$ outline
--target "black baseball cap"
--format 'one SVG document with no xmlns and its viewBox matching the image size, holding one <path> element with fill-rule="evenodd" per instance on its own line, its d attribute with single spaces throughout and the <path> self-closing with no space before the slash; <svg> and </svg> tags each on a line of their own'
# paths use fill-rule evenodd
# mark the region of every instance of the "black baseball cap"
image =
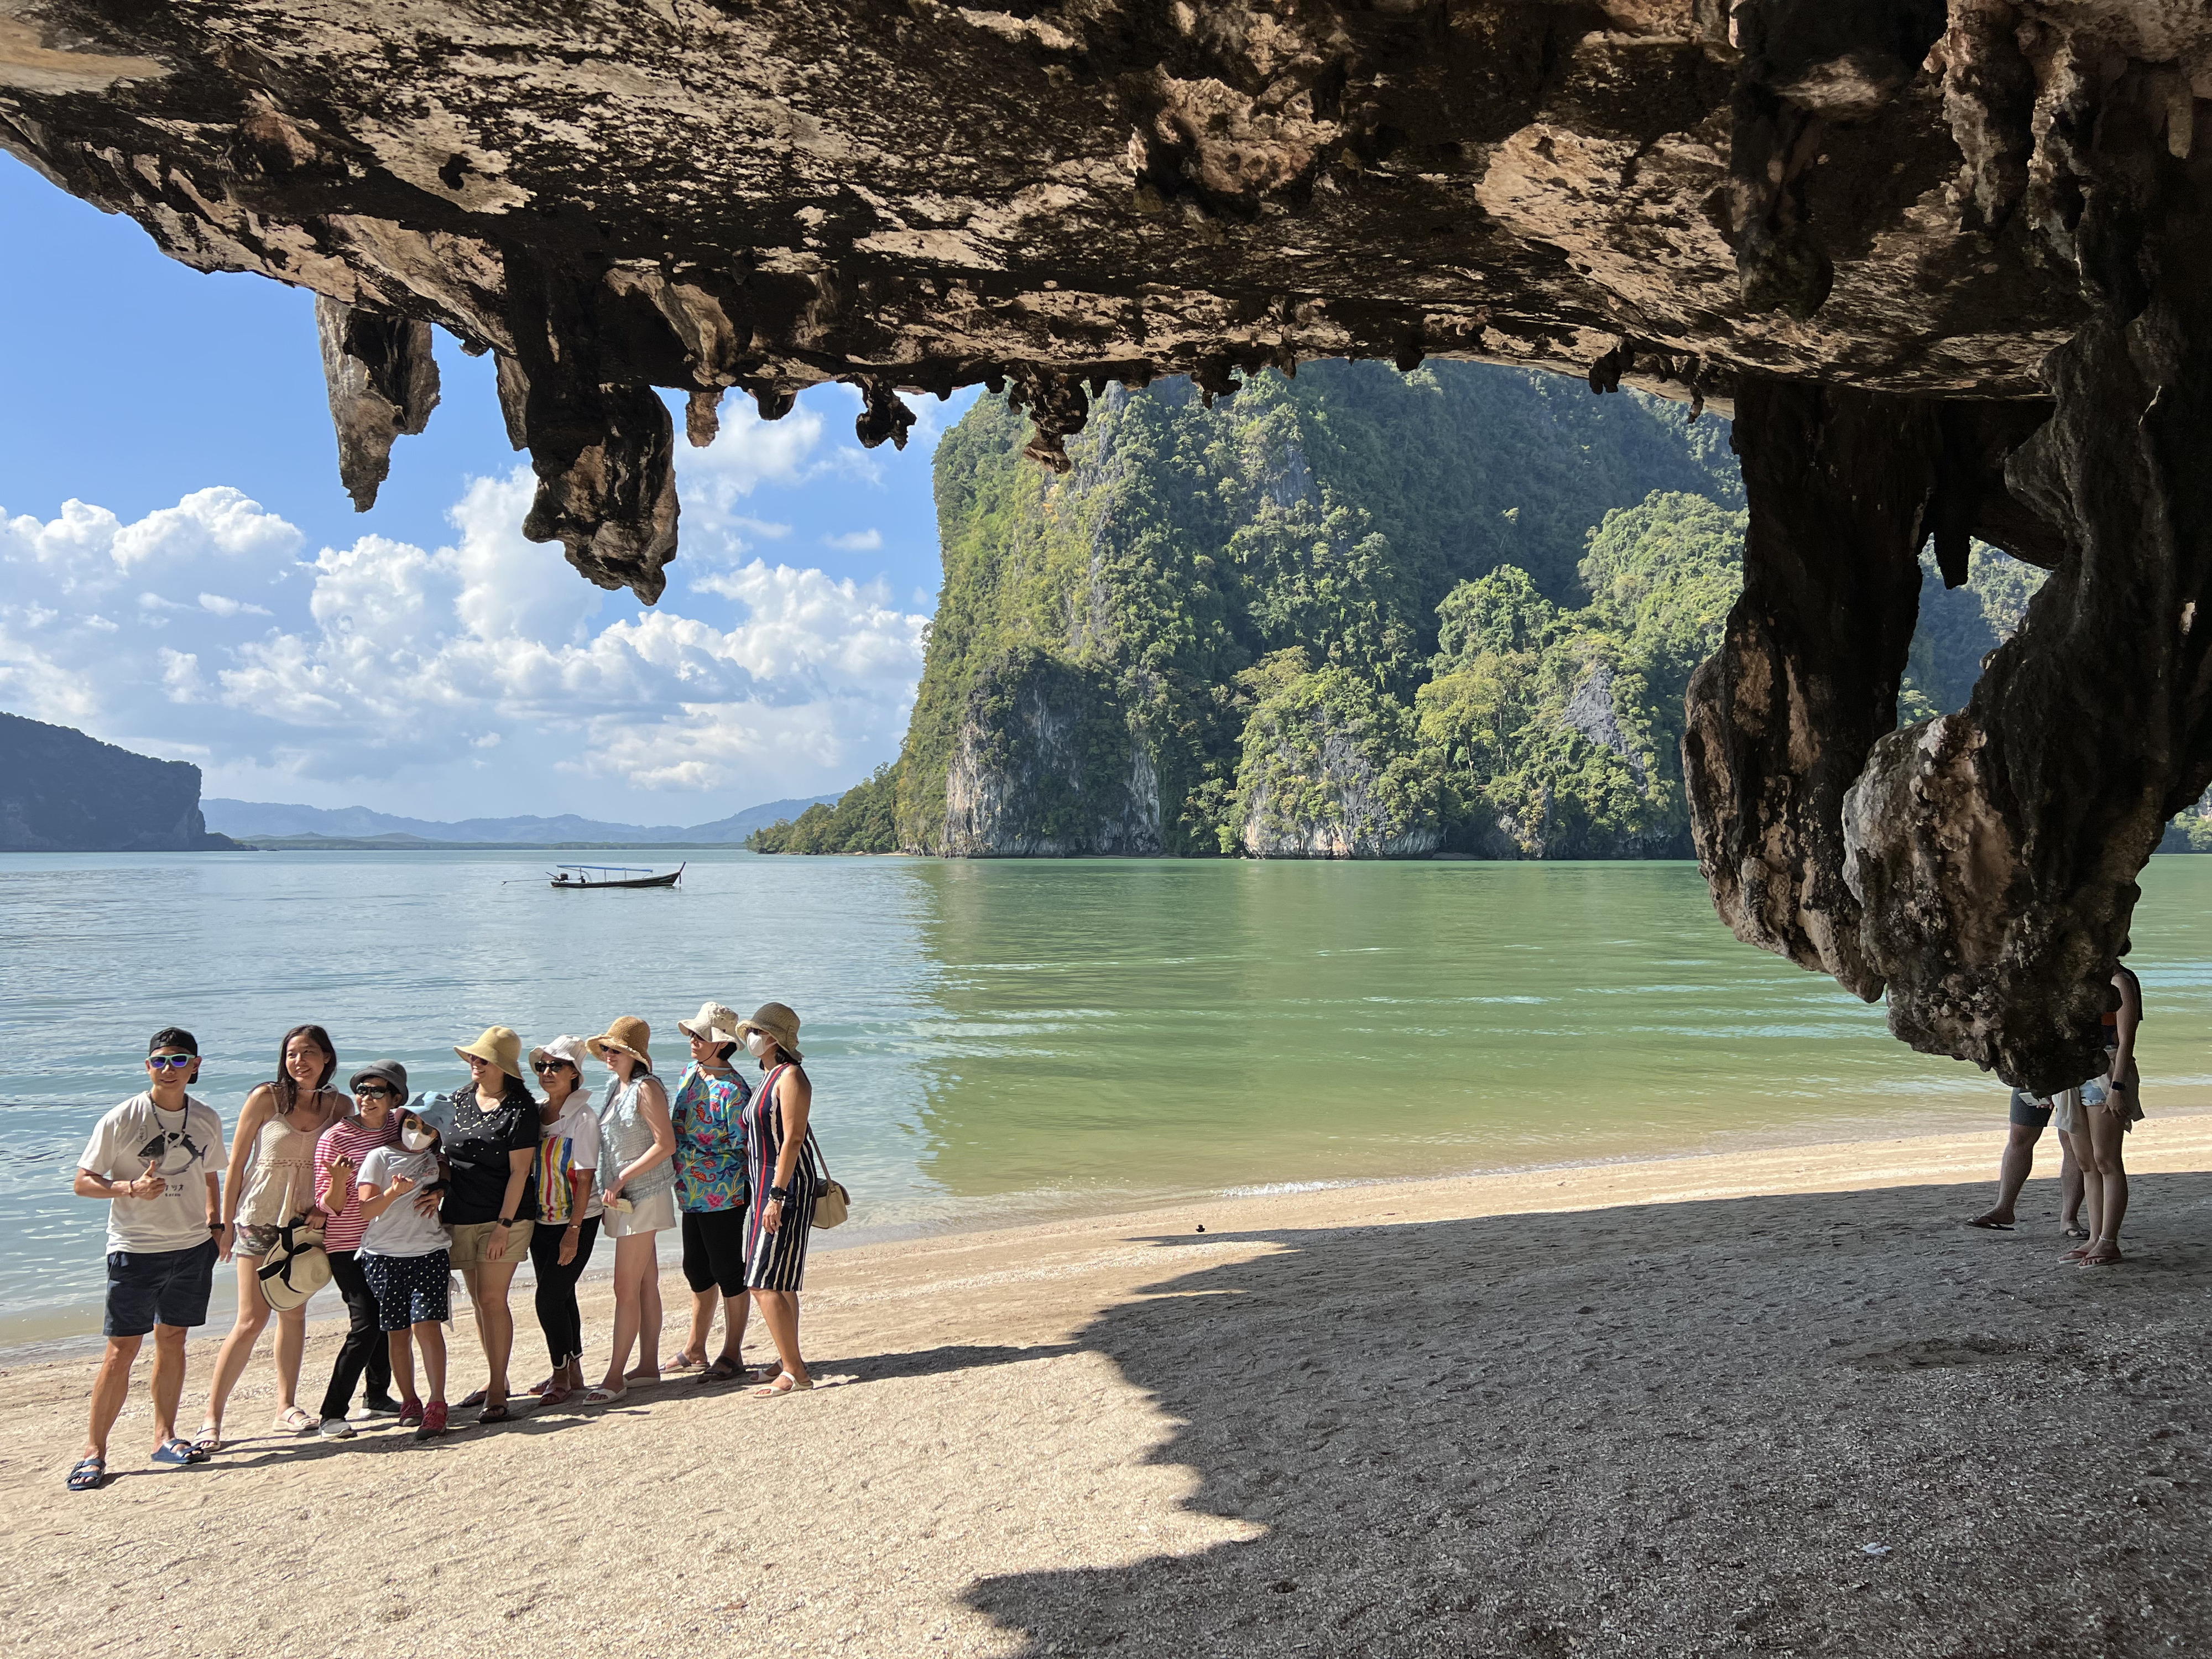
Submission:
<svg viewBox="0 0 2212 1659">
<path fill-rule="evenodd" d="M 149 1039 L 148 1055 L 164 1051 L 182 1051 L 197 1056 L 200 1054 L 196 1040 L 191 1033 L 180 1028 L 172 1026 L 162 1028 Z"/>
</svg>

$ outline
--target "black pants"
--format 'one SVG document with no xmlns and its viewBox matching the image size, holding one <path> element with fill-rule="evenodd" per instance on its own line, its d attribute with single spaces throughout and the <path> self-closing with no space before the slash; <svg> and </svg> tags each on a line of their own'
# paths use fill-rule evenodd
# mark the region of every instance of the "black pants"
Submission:
<svg viewBox="0 0 2212 1659">
<path fill-rule="evenodd" d="M 355 1251 L 329 1251 L 333 1281 L 340 1289 L 349 1313 L 349 1329 L 337 1356 L 321 1409 L 322 1417 L 343 1419 L 349 1409 L 355 1389 L 366 1378 L 366 1396 L 388 1398 L 392 1378 L 388 1344 L 380 1327 L 377 1301 L 363 1275 Z"/>
<path fill-rule="evenodd" d="M 533 1229 L 528 1246 L 536 1280 L 535 1310 L 547 1342 L 552 1364 L 556 1369 L 580 1358 L 583 1352 L 576 1286 L 592 1256 L 601 1222 L 596 1216 L 580 1223 L 574 1260 L 563 1267 L 558 1261 L 564 1235 L 563 1226 L 541 1223 Z"/>
<path fill-rule="evenodd" d="M 745 1297 L 745 1210 L 743 1205 L 726 1211 L 684 1212 L 681 1219 L 682 1266 L 688 1285 L 695 1294 L 718 1288 L 726 1298 L 740 1302 Z"/>
</svg>

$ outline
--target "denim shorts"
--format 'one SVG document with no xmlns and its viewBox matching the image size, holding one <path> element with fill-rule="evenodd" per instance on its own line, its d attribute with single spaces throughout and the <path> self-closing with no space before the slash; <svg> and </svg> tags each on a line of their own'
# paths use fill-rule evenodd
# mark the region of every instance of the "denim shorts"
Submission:
<svg viewBox="0 0 2212 1659">
<path fill-rule="evenodd" d="M 111 1338 L 143 1336 L 158 1325 L 190 1328 L 204 1325 L 218 1253 L 216 1243 L 211 1238 L 197 1246 L 168 1252 L 112 1252 L 107 1256 L 108 1280 L 103 1334 Z"/>
</svg>

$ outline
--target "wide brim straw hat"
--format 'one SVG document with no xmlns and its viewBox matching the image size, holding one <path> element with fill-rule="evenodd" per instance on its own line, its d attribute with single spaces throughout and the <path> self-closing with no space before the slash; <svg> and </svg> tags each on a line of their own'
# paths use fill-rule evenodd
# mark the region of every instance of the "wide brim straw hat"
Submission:
<svg viewBox="0 0 2212 1659">
<path fill-rule="evenodd" d="M 613 1019 L 605 1032 L 588 1039 L 586 1045 L 592 1054 L 604 1061 L 609 1048 L 618 1049 L 650 1066 L 649 1043 L 650 1028 L 647 1022 L 635 1017 L 623 1016 Z"/>
<path fill-rule="evenodd" d="M 580 1069 L 587 1054 L 584 1038 L 564 1034 L 548 1043 L 532 1049 L 528 1057 L 533 1064 L 550 1060 L 564 1061 Z"/>
<path fill-rule="evenodd" d="M 472 1057 L 486 1060 L 518 1081 L 525 1081 L 521 1071 L 521 1041 L 518 1034 L 509 1027 L 494 1026 L 486 1029 L 473 1044 L 455 1047 L 456 1054 L 465 1059 Z"/>
<path fill-rule="evenodd" d="M 678 1028 L 687 1036 L 714 1044 L 736 1043 L 742 1040 L 738 1034 L 739 1018 L 733 1010 L 724 1005 L 710 1000 L 702 1005 L 698 1013 L 690 1020 L 678 1020 Z"/>
<path fill-rule="evenodd" d="M 740 1020 L 736 1029 L 740 1038 L 755 1031 L 759 1031 L 772 1040 L 788 1060 L 795 1063 L 803 1062 L 804 1056 L 797 1045 L 800 1023 L 799 1017 L 788 1006 L 777 1002 L 769 1002 L 761 1006 L 750 1018 Z"/>
</svg>

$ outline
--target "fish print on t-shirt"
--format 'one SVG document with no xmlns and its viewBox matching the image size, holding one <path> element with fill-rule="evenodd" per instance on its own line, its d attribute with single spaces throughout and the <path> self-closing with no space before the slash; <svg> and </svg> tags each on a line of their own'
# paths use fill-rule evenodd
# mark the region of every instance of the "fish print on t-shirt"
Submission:
<svg viewBox="0 0 2212 1659">
<path fill-rule="evenodd" d="M 156 1160 L 155 1173 L 166 1176 L 179 1175 L 189 1170 L 204 1157 L 204 1150 L 190 1137 L 187 1127 L 173 1131 L 163 1129 L 148 1140 L 139 1150 L 137 1155 L 140 1160 Z M 182 1161 L 173 1161 L 173 1156 L 181 1149 Z"/>
</svg>

